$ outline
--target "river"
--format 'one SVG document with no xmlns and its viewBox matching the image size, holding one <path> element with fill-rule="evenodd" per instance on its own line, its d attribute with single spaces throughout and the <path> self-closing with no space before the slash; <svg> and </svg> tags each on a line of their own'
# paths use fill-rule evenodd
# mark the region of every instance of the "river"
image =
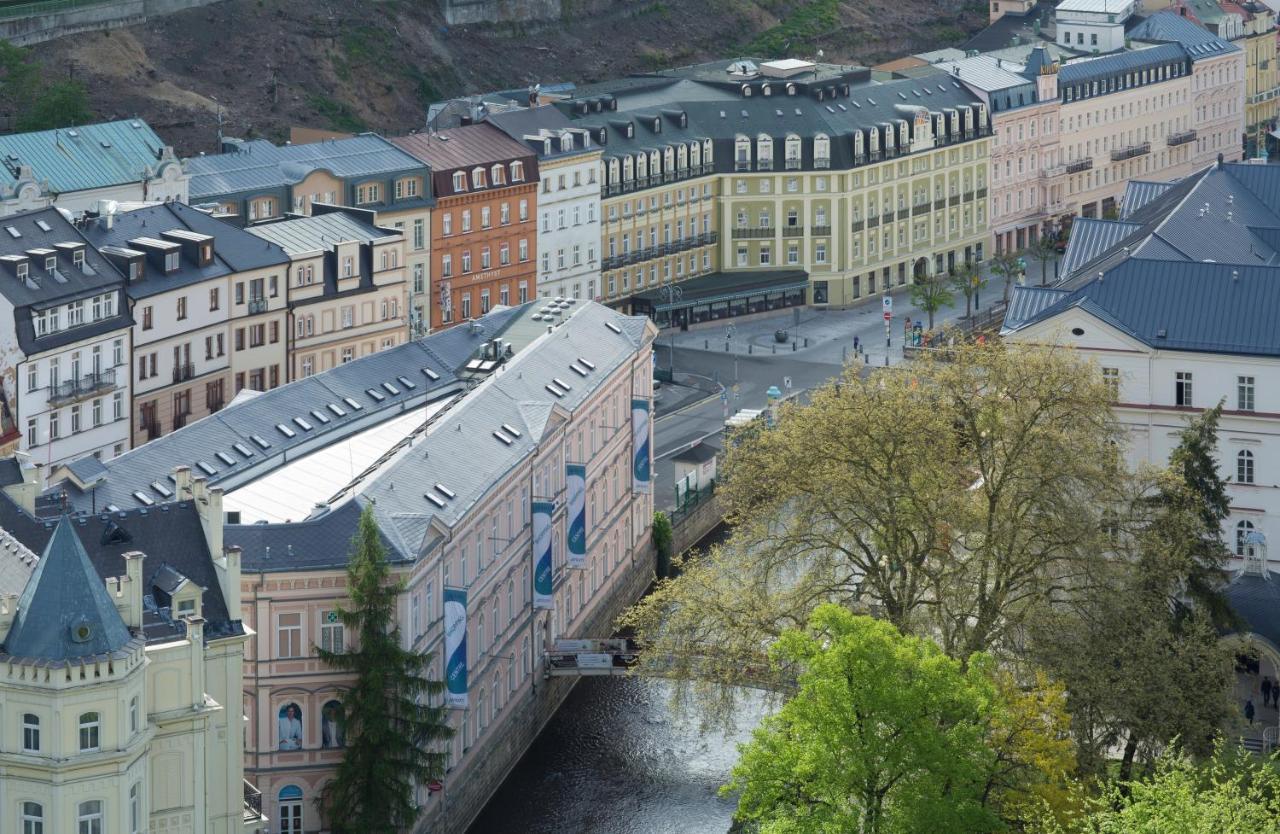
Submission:
<svg viewBox="0 0 1280 834">
<path fill-rule="evenodd" d="M 737 743 L 746 739 L 765 712 L 761 697 L 748 692 L 736 732 L 727 737 L 717 732 L 700 734 L 696 718 L 673 719 L 668 706 L 671 686 L 665 682 L 634 678 L 600 677 L 581 680 L 469 830 L 469 834 L 722 834 L 730 828 L 735 801 L 717 796 L 737 757 Z"/>
</svg>

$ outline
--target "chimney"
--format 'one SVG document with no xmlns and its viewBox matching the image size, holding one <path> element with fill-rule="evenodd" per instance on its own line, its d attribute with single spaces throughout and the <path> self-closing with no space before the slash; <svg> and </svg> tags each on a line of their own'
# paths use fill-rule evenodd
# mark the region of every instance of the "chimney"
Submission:
<svg viewBox="0 0 1280 834">
<path fill-rule="evenodd" d="M 184 465 L 175 467 L 174 472 L 176 487 L 175 495 L 179 501 L 187 500 L 192 497 L 192 478 L 190 466 Z"/>
<path fill-rule="evenodd" d="M 139 551 L 130 551 L 122 554 L 126 568 L 126 575 L 120 581 L 120 595 L 117 599 L 116 605 L 126 625 L 132 630 L 142 629 L 143 609 L 143 587 L 142 574 L 145 555 Z"/>
<path fill-rule="evenodd" d="M 216 559 L 217 555 L 223 553 L 223 490 L 218 487 L 209 487 L 207 479 L 202 476 L 194 479 L 192 486 L 194 503 L 199 516 L 210 554 Z"/>
<path fill-rule="evenodd" d="M 193 708 L 205 709 L 206 686 L 204 634 L 205 619 L 197 615 L 184 615 L 182 619 L 186 625 L 187 637 L 190 643 L 191 680 L 191 695 Z"/>
<path fill-rule="evenodd" d="M 242 551 L 239 546 L 232 545 L 224 548 L 222 558 L 215 560 L 219 581 L 228 610 L 229 618 L 238 620 L 241 616 L 241 575 Z"/>
</svg>

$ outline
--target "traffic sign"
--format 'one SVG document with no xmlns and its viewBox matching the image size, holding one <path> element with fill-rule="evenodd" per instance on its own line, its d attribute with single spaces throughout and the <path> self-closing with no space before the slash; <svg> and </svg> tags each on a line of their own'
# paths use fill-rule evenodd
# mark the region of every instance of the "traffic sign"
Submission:
<svg viewBox="0 0 1280 834">
<path fill-rule="evenodd" d="M 893 301 L 892 296 L 886 293 L 882 298 L 883 300 L 883 308 L 886 313 L 891 313 L 893 306 Z"/>
<path fill-rule="evenodd" d="M 891 321 L 892 317 L 892 312 L 886 309 L 883 314 L 883 318 L 885 322 Z"/>
</svg>

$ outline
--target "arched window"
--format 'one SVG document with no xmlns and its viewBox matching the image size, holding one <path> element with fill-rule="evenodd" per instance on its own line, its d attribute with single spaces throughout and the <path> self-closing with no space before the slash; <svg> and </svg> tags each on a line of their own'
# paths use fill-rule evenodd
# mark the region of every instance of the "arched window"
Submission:
<svg viewBox="0 0 1280 834">
<path fill-rule="evenodd" d="M 772 138 L 766 134 L 758 134 L 756 142 L 756 154 L 757 170 L 771 170 L 773 166 L 773 157 Z"/>
<path fill-rule="evenodd" d="M 278 712 L 278 745 L 280 750 L 287 751 L 301 750 L 303 742 L 303 712 L 298 704 L 290 702 L 280 705 Z"/>
<path fill-rule="evenodd" d="M 801 140 L 799 136 L 795 134 L 788 134 L 785 139 L 785 158 L 786 168 L 790 170 L 799 169 L 801 165 Z"/>
<path fill-rule="evenodd" d="M 567 152 L 573 150 L 573 135 L 567 132 L 560 136 L 560 150 L 563 152 Z"/>
<path fill-rule="evenodd" d="M 287 785 L 278 792 L 278 804 L 279 834 L 301 834 L 303 827 L 302 815 L 303 809 L 303 794 L 302 789 L 294 785 Z"/>
<path fill-rule="evenodd" d="M 39 752 L 41 747 L 40 724 L 40 719 L 37 715 L 30 713 L 23 714 L 23 752 Z"/>
<path fill-rule="evenodd" d="M 825 134 L 820 133 L 815 135 L 813 143 L 814 166 L 817 168 L 829 168 L 830 164 L 830 138 Z"/>
<path fill-rule="evenodd" d="M 490 175 L 492 184 L 495 186 L 503 185 L 505 182 L 505 168 L 500 164 L 496 164 L 491 167 Z"/>
<path fill-rule="evenodd" d="M 345 718 L 341 702 L 333 698 L 322 705 L 322 730 L 321 739 L 323 748 L 340 748 L 345 746 Z"/>
<path fill-rule="evenodd" d="M 648 171 L 648 165 L 647 156 L 644 154 L 640 154 L 636 159 L 636 176 L 641 179 L 646 178 Z"/>
<path fill-rule="evenodd" d="M 1243 520 L 1237 523 L 1235 530 L 1235 551 L 1237 556 L 1253 555 L 1253 547 L 1248 541 L 1248 537 L 1255 529 L 1254 525 L 1251 521 Z"/>
<path fill-rule="evenodd" d="M 735 170 L 749 170 L 751 159 L 751 146 L 750 139 L 744 135 L 740 134 L 735 137 Z"/>
<path fill-rule="evenodd" d="M 98 750 L 100 745 L 99 731 L 100 727 L 100 718 L 98 712 L 87 712 L 80 715 L 78 723 L 79 729 L 79 748 L 81 752 Z"/>
<path fill-rule="evenodd" d="M 487 723 L 485 690 L 482 686 L 477 689 L 476 720 L 477 724 L 476 729 L 476 737 L 478 738 L 479 732 L 483 730 Z"/>
<path fill-rule="evenodd" d="M 690 164 L 695 167 L 701 165 L 701 145 L 695 141 L 689 145 L 689 152 Z"/>
<path fill-rule="evenodd" d="M 77 807 L 77 834 L 103 834 L 103 802 L 99 800 L 90 800 L 79 803 Z"/>
<path fill-rule="evenodd" d="M 1236 479 L 1238 483 L 1247 484 L 1254 484 L 1254 456 L 1252 452 L 1248 450 L 1241 450 L 1237 455 L 1237 468 Z"/>
<path fill-rule="evenodd" d="M 713 145 L 712 140 L 708 139 L 703 141 L 702 157 L 703 163 L 705 165 L 712 163 L 713 158 Z"/>
<path fill-rule="evenodd" d="M 44 834 L 44 823 L 43 806 L 35 802 L 23 802 L 21 808 L 21 834 Z"/>
</svg>

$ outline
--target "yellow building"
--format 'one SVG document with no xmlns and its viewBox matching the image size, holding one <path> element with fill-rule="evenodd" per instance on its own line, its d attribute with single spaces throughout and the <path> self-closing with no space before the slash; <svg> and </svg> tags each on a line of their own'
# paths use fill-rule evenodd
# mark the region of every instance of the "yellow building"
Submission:
<svg viewBox="0 0 1280 834">
<path fill-rule="evenodd" d="M 793 296 L 766 298 L 768 274 L 792 283 L 801 270 L 809 275 L 804 304 L 843 306 L 907 282 L 910 276 L 953 269 L 960 262 L 981 260 L 987 232 L 986 201 L 990 127 L 985 103 L 945 74 L 877 83 L 868 70 L 792 60 L 761 63 L 739 60 L 695 66 L 583 88 L 557 105 L 602 148 L 604 299 L 618 302 L 637 293 L 661 294 L 664 286 L 724 270 L 713 282 L 724 290 L 721 310 L 710 305 L 672 323 L 682 324 L 797 302 Z"/>
<path fill-rule="evenodd" d="M 0 831 L 30 834 L 166 831 L 176 834 L 240 834 L 265 827 L 259 795 L 243 779 L 243 735 L 240 699 L 245 632 L 239 621 L 239 552 L 221 553 L 221 493 L 180 469 L 171 490 L 187 499 L 155 513 L 133 511 L 59 519 L 56 526 L 34 516 L 35 470 L 20 464 L 23 480 L 6 485 L 0 499 L 0 656 Z"/>
<path fill-rule="evenodd" d="M 1241 8 L 1246 12 L 1243 37 L 1237 42 L 1246 52 L 1246 87 L 1245 108 L 1246 144 L 1251 156 L 1266 148 L 1268 135 L 1276 126 L 1277 106 L 1280 102 L 1280 75 L 1277 71 L 1277 36 L 1275 11 L 1260 3 L 1244 3 Z"/>
</svg>

